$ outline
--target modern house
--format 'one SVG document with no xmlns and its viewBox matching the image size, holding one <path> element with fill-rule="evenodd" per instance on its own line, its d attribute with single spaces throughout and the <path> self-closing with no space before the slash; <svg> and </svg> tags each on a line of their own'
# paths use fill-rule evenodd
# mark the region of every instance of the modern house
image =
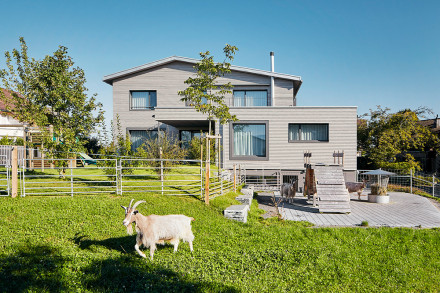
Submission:
<svg viewBox="0 0 440 293">
<path fill-rule="evenodd" d="M 230 82 L 234 86 L 232 94 L 225 98 L 232 114 L 236 115 L 239 121 L 223 125 L 215 124 L 215 133 L 221 135 L 221 166 L 226 169 L 232 169 L 235 165 L 247 170 L 247 174 L 284 175 L 303 177 L 305 166 L 305 153 L 309 154 L 310 163 L 335 164 L 334 152 L 344 152 L 343 160 L 344 170 L 347 180 L 354 181 L 356 168 L 357 128 L 357 107 L 324 106 L 320 107 L 304 106 L 297 106 L 297 95 L 302 83 L 301 77 L 292 75 L 273 72 L 273 53 L 271 53 L 271 63 L 272 71 L 268 71 L 231 65 L 231 73 L 217 80 L 219 84 Z M 157 134 L 158 127 L 177 133 L 183 141 L 189 140 L 200 132 L 209 130 L 206 116 L 195 111 L 191 106 L 180 100 L 178 90 L 184 90 L 187 86 L 184 82 L 188 77 L 196 75 L 194 66 L 199 60 L 183 57 L 173 56 L 105 76 L 103 81 L 113 86 L 113 99 L 114 119 L 118 116 L 123 131 L 127 133 L 135 146 L 139 145 L 143 138 Z"/>
</svg>

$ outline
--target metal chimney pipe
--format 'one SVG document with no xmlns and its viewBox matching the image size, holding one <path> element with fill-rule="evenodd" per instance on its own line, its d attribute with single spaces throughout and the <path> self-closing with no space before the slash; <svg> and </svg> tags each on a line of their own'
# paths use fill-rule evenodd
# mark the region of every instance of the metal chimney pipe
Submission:
<svg viewBox="0 0 440 293">
<path fill-rule="evenodd" d="M 271 84 L 270 88 L 271 96 L 270 94 L 271 100 L 271 106 L 275 106 L 274 93 L 274 78 L 275 77 L 271 76 Z M 271 64 L 271 72 L 274 72 L 274 52 L 270 52 Z"/>
</svg>

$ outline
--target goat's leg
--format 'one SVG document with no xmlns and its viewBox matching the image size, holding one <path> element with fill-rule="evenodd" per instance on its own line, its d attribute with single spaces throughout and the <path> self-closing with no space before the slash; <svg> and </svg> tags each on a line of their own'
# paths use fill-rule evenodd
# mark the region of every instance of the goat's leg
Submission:
<svg viewBox="0 0 440 293">
<path fill-rule="evenodd" d="M 177 252 L 178 246 L 180 241 L 179 238 L 174 238 L 170 240 L 170 243 L 174 245 L 174 252 Z"/>
<path fill-rule="evenodd" d="M 361 200 L 361 196 L 360 198 L 362 192 L 357 192 L 358 194 L 358 198 L 359 202 Z"/>
<path fill-rule="evenodd" d="M 150 246 L 150 259 L 153 260 L 154 252 L 156 248 L 156 244 L 154 243 L 153 242 Z"/>
<path fill-rule="evenodd" d="M 147 257 L 139 248 L 140 245 L 142 245 L 142 239 L 141 241 L 139 237 L 139 240 L 137 236 L 136 239 L 136 245 L 134 247 L 139 254 L 139 255 L 143 257 Z"/>
</svg>

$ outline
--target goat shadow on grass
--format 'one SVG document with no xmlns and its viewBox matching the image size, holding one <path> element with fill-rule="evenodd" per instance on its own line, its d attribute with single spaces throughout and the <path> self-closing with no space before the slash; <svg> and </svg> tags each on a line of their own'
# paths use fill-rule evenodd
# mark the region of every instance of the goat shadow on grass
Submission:
<svg viewBox="0 0 440 293">
<path fill-rule="evenodd" d="M 136 242 L 135 235 L 129 235 L 121 237 L 115 237 L 102 240 L 94 240 L 90 239 L 85 235 L 76 234 L 74 238 L 70 239 L 82 250 L 88 249 L 92 246 L 102 246 L 110 250 L 114 250 L 118 251 L 122 253 L 127 253 L 127 247 L 130 246 L 132 251 Z"/>
</svg>

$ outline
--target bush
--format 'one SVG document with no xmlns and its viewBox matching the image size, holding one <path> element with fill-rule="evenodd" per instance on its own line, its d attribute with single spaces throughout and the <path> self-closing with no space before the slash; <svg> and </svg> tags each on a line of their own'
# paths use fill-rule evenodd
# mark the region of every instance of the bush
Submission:
<svg viewBox="0 0 440 293">
<path fill-rule="evenodd" d="M 190 141 L 190 146 L 188 150 L 188 158 L 191 159 L 196 160 L 200 160 L 201 158 L 201 144 L 204 143 L 203 148 L 203 156 L 202 161 L 206 161 L 206 140 L 202 138 L 195 137 Z M 217 153 L 215 148 L 215 144 L 213 140 L 211 140 L 210 149 L 210 158 L 211 162 L 214 162 L 216 158 Z"/>
</svg>

